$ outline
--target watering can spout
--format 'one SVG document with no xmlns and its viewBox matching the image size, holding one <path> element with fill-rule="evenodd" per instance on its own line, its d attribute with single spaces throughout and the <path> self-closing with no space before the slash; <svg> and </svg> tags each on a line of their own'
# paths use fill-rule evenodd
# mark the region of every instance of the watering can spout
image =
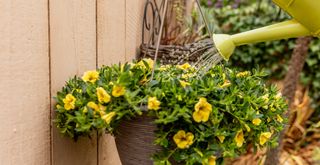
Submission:
<svg viewBox="0 0 320 165">
<path fill-rule="evenodd" d="M 320 37 L 320 9 L 319 11 L 320 4 L 320 0 L 273 0 L 274 4 L 275 3 L 287 12 L 293 17 L 293 20 L 286 21 L 272 25 L 241 33 L 232 35 L 222 34 L 217 34 L 213 35 L 213 39 L 216 47 L 221 56 L 227 61 L 231 55 L 236 47 L 237 46 L 253 43 L 284 39 L 301 37 L 304 36 L 311 36 Z"/>
</svg>

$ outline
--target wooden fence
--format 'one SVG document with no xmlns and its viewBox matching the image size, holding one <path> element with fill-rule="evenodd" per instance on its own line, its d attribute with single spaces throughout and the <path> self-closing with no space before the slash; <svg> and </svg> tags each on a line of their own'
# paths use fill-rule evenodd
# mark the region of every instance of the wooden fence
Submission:
<svg viewBox="0 0 320 165">
<path fill-rule="evenodd" d="M 0 165 L 16 164 L 33 165 L 119 165 L 120 163 L 113 139 L 106 135 L 100 138 L 93 136 L 91 140 L 81 139 L 76 143 L 69 139 L 60 136 L 51 121 L 54 114 L 52 110 L 54 102 L 52 98 L 63 85 L 68 78 L 76 74 L 81 76 L 84 71 L 104 65 L 129 60 L 135 57 L 136 51 L 141 41 L 141 31 L 144 0 L 0 0 L 0 107 Z"/>
</svg>

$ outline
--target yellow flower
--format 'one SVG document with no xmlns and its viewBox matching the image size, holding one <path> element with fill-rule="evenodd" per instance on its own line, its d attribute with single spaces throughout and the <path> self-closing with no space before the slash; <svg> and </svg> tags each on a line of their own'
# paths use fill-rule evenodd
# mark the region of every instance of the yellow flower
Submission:
<svg viewBox="0 0 320 165">
<path fill-rule="evenodd" d="M 124 95 L 125 93 L 125 87 L 119 85 L 115 85 L 114 87 L 113 85 L 112 94 L 114 97 L 119 97 Z"/>
<path fill-rule="evenodd" d="M 242 77 L 246 77 L 250 75 L 250 72 L 248 71 L 243 71 L 245 72 L 241 72 L 237 73 L 236 77 L 241 78 Z"/>
<path fill-rule="evenodd" d="M 97 93 L 96 91 L 98 97 L 98 101 L 101 103 L 106 103 L 110 102 L 111 98 L 111 96 L 103 89 L 105 88 L 99 87 L 97 88 L 96 89 Z"/>
<path fill-rule="evenodd" d="M 252 120 L 252 123 L 257 126 L 260 125 L 261 121 L 261 120 L 262 119 L 256 118 Z"/>
<path fill-rule="evenodd" d="M 149 97 L 148 100 L 148 109 L 152 110 L 156 110 L 160 109 L 160 104 L 162 103 L 158 100 L 157 99 L 156 97 Z"/>
<path fill-rule="evenodd" d="M 283 119 L 278 113 L 277 117 L 277 121 L 281 123 L 283 122 Z"/>
<path fill-rule="evenodd" d="M 224 88 L 231 86 L 231 82 L 230 81 L 226 79 L 222 85 L 219 87 Z"/>
<path fill-rule="evenodd" d="M 115 112 L 111 112 L 107 114 L 106 114 L 101 117 L 107 124 L 110 124 L 113 118 L 116 114 Z"/>
<path fill-rule="evenodd" d="M 193 118 L 196 122 L 200 123 L 198 122 L 207 122 L 209 118 L 210 114 L 212 111 L 212 106 L 211 104 L 207 102 L 206 98 L 200 98 L 199 102 L 195 105 L 195 111 L 193 113 Z"/>
<path fill-rule="evenodd" d="M 179 65 L 177 66 L 179 69 L 186 70 L 192 67 L 191 66 L 189 63 L 184 63 L 183 65 Z"/>
<path fill-rule="evenodd" d="M 137 66 L 139 66 L 143 68 L 144 69 L 146 69 L 147 65 L 146 67 L 145 63 L 146 62 L 149 68 L 152 69 L 153 69 L 154 63 L 154 61 L 152 59 L 148 58 L 146 59 L 142 59 L 139 63 L 138 61 Z"/>
<path fill-rule="evenodd" d="M 65 98 L 63 99 L 64 107 L 66 110 L 70 110 L 75 108 L 75 104 L 76 98 L 71 94 L 67 94 Z"/>
<path fill-rule="evenodd" d="M 223 143 L 225 139 L 225 136 L 219 135 L 221 136 L 217 136 L 217 137 L 221 143 Z"/>
<path fill-rule="evenodd" d="M 92 102 L 88 102 L 87 105 L 88 107 L 96 111 L 100 111 L 100 109 L 99 104 L 98 106 L 95 102 L 91 101 Z"/>
<path fill-rule="evenodd" d="M 217 160 L 216 156 L 211 156 L 208 161 L 208 164 L 211 165 L 216 165 L 216 158 Z"/>
<path fill-rule="evenodd" d="M 190 85 L 191 84 L 185 81 L 180 81 L 182 80 L 179 81 L 182 87 L 185 88 L 185 87 Z"/>
<path fill-rule="evenodd" d="M 237 133 L 234 139 L 236 143 L 237 147 L 241 147 L 243 145 L 244 141 L 244 135 L 242 129 L 240 129 Z"/>
<path fill-rule="evenodd" d="M 270 132 L 263 132 L 265 133 L 261 133 L 259 138 L 260 140 L 260 145 L 264 145 L 271 136 L 273 134 Z"/>
<path fill-rule="evenodd" d="M 84 73 L 83 78 L 82 76 L 83 81 L 88 82 L 95 83 L 99 78 L 99 73 L 97 71 L 93 70 L 94 71 L 88 71 Z"/>
<path fill-rule="evenodd" d="M 177 148 L 183 149 L 187 148 L 193 144 L 194 135 L 190 132 L 186 133 L 184 130 L 180 130 L 174 135 L 173 139 L 176 144 L 179 147 Z"/>
</svg>

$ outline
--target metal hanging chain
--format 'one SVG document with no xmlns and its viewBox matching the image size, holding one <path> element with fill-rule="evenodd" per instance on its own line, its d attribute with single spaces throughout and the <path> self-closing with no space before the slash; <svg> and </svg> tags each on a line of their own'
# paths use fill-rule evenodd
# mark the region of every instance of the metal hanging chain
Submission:
<svg viewBox="0 0 320 165">
<path fill-rule="evenodd" d="M 213 34 L 209 28 L 209 25 L 204 15 L 203 11 L 201 7 L 201 5 L 199 1 L 200 0 L 196 0 L 197 5 L 199 9 L 201 16 L 205 24 L 205 26 L 209 34 L 212 41 L 213 41 Z"/>
<path fill-rule="evenodd" d="M 151 76 L 150 81 L 152 81 L 154 76 L 154 73 L 156 65 L 157 58 L 159 50 L 159 48 L 162 36 L 163 28 L 165 20 L 167 10 L 168 4 L 168 0 L 165 0 L 164 6 L 164 10 L 162 14 L 162 19 L 163 17 L 160 27 L 159 34 L 157 42 L 155 55 L 154 58 L 154 62 Z"/>
</svg>

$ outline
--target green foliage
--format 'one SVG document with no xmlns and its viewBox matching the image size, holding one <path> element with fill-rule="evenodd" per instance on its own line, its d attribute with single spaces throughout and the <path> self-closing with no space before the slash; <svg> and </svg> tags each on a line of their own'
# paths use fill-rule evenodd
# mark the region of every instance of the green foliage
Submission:
<svg viewBox="0 0 320 165">
<path fill-rule="evenodd" d="M 163 151 L 156 153 L 153 158 L 155 164 L 170 164 L 169 159 L 188 164 L 207 164 L 211 161 L 220 161 L 225 157 L 233 157 L 245 152 L 248 145 L 252 144 L 256 148 L 277 145 L 277 136 L 283 127 L 282 114 L 287 108 L 285 102 L 278 93 L 276 87 L 264 85 L 263 77 L 267 75 L 262 71 L 241 72 L 222 66 L 215 66 L 200 78 L 196 73 L 196 70 L 187 64 L 175 66 L 170 65 L 164 66 L 156 65 L 154 79 L 150 81 L 153 60 L 141 60 L 143 61 L 109 66 L 104 66 L 96 71 L 86 72 L 82 78 L 76 77 L 69 80 L 62 90 L 57 93 L 56 117 L 55 122 L 61 133 L 74 138 L 81 136 L 88 136 L 94 131 L 113 133 L 122 120 L 131 118 L 144 113 L 154 117 L 157 127 L 155 144 L 162 147 Z M 106 93 L 98 93 L 102 88 Z M 261 121 L 254 123 L 254 119 Z M 96 105 L 92 107 L 92 102 Z"/>
</svg>

